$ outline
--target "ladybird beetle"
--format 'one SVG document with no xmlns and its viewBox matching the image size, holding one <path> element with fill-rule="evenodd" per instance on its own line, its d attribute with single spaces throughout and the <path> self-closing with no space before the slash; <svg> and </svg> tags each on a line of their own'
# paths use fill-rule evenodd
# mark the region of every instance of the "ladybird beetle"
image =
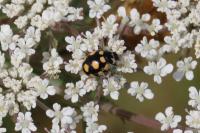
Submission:
<svg viewBox="0 0 200 133">
<path fill-rule="evenodd" d="M 89 54 L 85 60 L 82 66 L 84 72 L 88 75 L 93 75 L 98 76 L 103 74 L 109 70 L 110 68 L 110 64 L 115 65 L 116 61 L 117 59 L 118 61 L 118 57 L 116 53 L 107 51 L 99 50 L 100 51 L 95 51 Z"/>
</svg>

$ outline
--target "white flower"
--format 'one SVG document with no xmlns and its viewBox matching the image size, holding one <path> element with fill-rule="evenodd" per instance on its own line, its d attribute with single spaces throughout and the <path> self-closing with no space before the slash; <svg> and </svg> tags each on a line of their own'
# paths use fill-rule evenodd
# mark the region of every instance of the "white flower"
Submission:
<svg viewBox="0 0 200 133">
<path fill-rule="evenodd" d="M 77 81 L 75 85 L 72 83 L 68 83 L 66 84 L 65 95 L 64 97 L 66 100 L 71 99 L 71 102 L 75 103 L 78 102 L 79 98 L 79 96 L 82 96 L 86 94 L 86 90 L 83 88 L 84 84 L 84 82 L 82 81 Z"/>
<path fill-rule="evenodd" d="M 65 40 L 66 42 L 70 44 L 66 46 L 66 48 L 69 52 L 73 52 L 78 49 L 81 49 L 81 44 L 82 40 L 81 36 L 77 36 L 76 38 L 72 36 L 71 37 L 67 36 L 66 35 Z"/>
<path fill-rule="evenodd" d="M 106 4 L 104 0 L 97 0 L 91 1 L 93 0 L 88 0 L 87 3 L 88 4 L 90 9 L 89 13 L 89 17 L 91 18 L 95 18 L 95 17 L 99 19 L 100 17 L 101 19 L 101 16 L 111 8 L 110 6 Z"/>
<path fill-rule="evenodd" d="M 188 33 L 186 34 L 180 38 L 179 43 L 179 45 L 183 48 L 192 48 L 194 43 L 195 37 L 194 39 L 194 34 L 192 33 Z"/>
<path fill-rule="evenodd" d="M 164 51 L 169 52 L 177 53 L 180 49 L 179 43 L 180 37 L 180 35 L 178 34 L 174 34 L 171 36 L 165 36 L 164 39 L 165 43 L 166 43 L 163 47 Z"/>
<path fill-rule="evenodd" d="M 188 58 L 184 58 L 183 62 L 182 60 L 177 62 L 177 67 L 178 67 L 177 71 L 173 74 L 173 78 L 177 81 L 181 81 L 184 76 L 184 74 L 187 80 L 192 80 L 194 78 L 194 74 L 192 70 L 193 70 L 195 69 L 197 65 L 197 61 L 193 60 L 192 57 L 186 57 Z"/>
<path fill-rule="evenodd" d="M 39 41 L 40 43 L 41 35 L 41 31 L 40 30 L 35 28 L 36 27 L 31 26 L 27 28 L 26 33 L 24 38 L 27 40 L 28 38 L 32 38 L 34 41 L 38 43 Z"/>
<path fill-rule="evenodd" d="M 97 121 L 98 119 L 99 105 L 95 105 L 95 103 L 91 101 L 92 102 L 90 102 L 86 104 L 82 107 L 81 106 L 81 110 L 83 113 L 84 120 L 88 123 L 92 123 Z"/>
<path fill-rule="evenodd" d="M 118 29 L 116 28 L 118 28 L 118 24 L 116 22 L 116 17 L 114 15 L 110 15 L 103 23 L 102 21 L 102 30 L 104 35 L 110 37 L 108 38 L 112 38 L 115 33 L 116 35 L 116 33 Z"/>
<path fill-rule="evenodd" d="M 189 105 L 193 107 L 198 109 L 199 111 L 200 109 L 200 91 L 199 91 L 194 87 L 193 86 L 189 88 L 189 94 L 190 100 L 188 102 Z"/>
<path fill-rule="evenodd" d="M 51 6 L 49 7 L 43 11 L 41 17 L 42 17 L 42 21 L 48 25 L 54 25 L 56 21 L 57 22 L 61 21 L 61 20 L 63 16 L 62 15 L 55 7 Z"/>
<path fill-rule="evenodd" d="M 72 116 L 75 110 L 73 108 L 69 107 L 67 107 L 61 108 L 61 105 L 57 104 L 59 103 L 55 103 L 54 102 L 53 107 L 54 110 L 49 109 L 49 110 L 46 111 L 46 115 L 50 118 L 53 118 L 52 123 L 55 124 L 59 124 L 57 123 L 61 122 L 61 124 L 69 124 L 73 123 L 73 119 Z"/>
<path fill-rule="evenodd" d="M 47 110 L 46 113 L 48 117 L 53 118 L 52 123 L 52 129 L 51 127 L 50 133 L 65 133 L 67 128 L 67 130 L 71 132 L 68 133 L 77 133 L 73 130 L 75 129 L 77 124 L 80 120 L 82 118 L 79 114 L 78 116 L 77 113 L 74 108 L 69 107 L 65 107 L 61 110 L 57 108 L 61 108 L 62 107 L 58 104 L 56 103 L 52 106 L 57 109 L 53 109 L 56 111 L 51 110 Z"/>
<path fill-rule="evenodd" d="M 62 1 L 58 0 L 60 1 L 56 1 L 52 0 L 54 1 L 50 0 L 52 1 L 48 1 L 48 3 L 53 5 L 54 7 L 55 9 L 56 7 L 56 10 L 65 16 L 66 14 L 67 16 L 68 9 L 69 11 L 71 7 L 69 7 L 70 1 L 66 0 L 68 1 Z"/>
<path fill-rule="evenodd" d="M 34 3 L 33 4 L 30 10 L 30 14 L 34 14 L 42 12 L 42 11 L 44 7 L 43 3 L 44 5 L 44 0 L 43 2 L 41 1 L 37 1 Z"/>
<path fill-rule="evenodd" d="M 126 46 L 124 46 L 124 42 L 125 44 L 124 40 L 118 40 L 115 38 L 111 38 L 110 40 L 109 38 L 108 44 L 107 44 L 109 49 L 111 49 L 111 51 L 117 53 L 115 54 L 119 55 L 123 54 L 124 50 L 126 50 Z"/>
<path fill-rule="evenodd" d="M 71 37 L 67 36 L 66 38 L 65 36 L 65 41 L 70 44 L 66 46 L 66 48 L 69 52 L 73 52 L 72 55 L 73 58 L 76 59 L 80 59 L 84 57 L 84 52 L 82 52 L 86 50 L 86 47 L 85 49 L 83 44 L 82 46 L 82 42 L 83 38 L 82 40 L 81 36 L 77 36 L 76 38 L 72 36 Z"/>
<path fill-rule="evenodd" d="M 194 128 L 195 128 L 199 129 L 200 127 L 200 111 L 189 111 L 189 113 L 186 117 L 186 123 L 189 127 Z"/>
<path fill-rule="evenodd" d="M 170 21 L 165 24 L 165 25 L 168 29 L 168 30 L 172 32 L 170 33 L 175 33 L 173 34 L 184 32 L 184 31 L 187 32 L 187 30 L 186 26 L 182 21 L 174 20 L 172 21 Z"/>
<path fill-rule="evenodd" d="M 94 52 L 92 51 L 97 51 L 98 49 L 99 44 L 99 40 L 98 36 L 95 36 L 97 35 L 90 33 L 92 32 L 86 31 L 85 35 L 85 39 L 84 37 L 82 47 L 83 51 Z"/>
<path fill-rule="evenodd" d="M 58 54 L 55 48 L 54 47 L 51 51 L 51 55 L 50 55 L 47 53 L 43 53 L 44 58 L 43 62 L 44 60 L 43 68 L 48 75 L 54 76 L 62 71 L 60 71 L 60 66 L 63 62 L 63 60 Z"/>
<path fill-rule="evenodd" d="M 38 93 L 32 90 L 28 90 L 26 91 L 21 91 L 21 92 L 17 94 L 17 101 L 22 103 L 24 107 L 26 107 L 27 110 L 31 110 L 31 108 L 35 108 L 36 106 L 37 94 Z"/>
<path fill-rule="evenodd" d="M 176 129 L 172 131 L 174 132 L 172 133 L 193 133 L 193 131 L 191 130 L 186 130 L 184 131 L 180 129 Z"/>
<path fill-rule="evenodd" d="M 162 12 L 166 12 L 171 9 L 175 8 L 177 3 L 175 1 L 171 0 L 152 0 L 153 2 L 153 4 L 156 8 L 157 6 L 157 11 Z"/>
<path fill-rule="evenodd" d="M 48 95 L 55 95 L 56 91 L 54 87 L 55 86 L 49 86 L 49 81 L 47 79 L 43 79 L 43 81 L 40 77 L 36 76 L 37 77 L 34 77 L 31 79 L 30 80 L 27 84 L 27 87 L 33 89 L 37 92 L 40 97 L 40 98 L 45 99 L 49 98 L 48 97 Z"/>
<path fill-rule="evenodd" d="M 26 16 L 21 16 L 17 18 L 14 23 L 19 29 L 21 29 L 26 26 L 28 21 L 28 17 Z"/>
<path fill-rule="evenodd" d="M 3 51 L 7 51 L 9 47 L 10 42 L 11 43 L 13 35 L 13 32 L 9 25 L 1 25 L 0 30 L 0 39 L 1 47 Z"/>
<path fill-rule="evenodd" d="M 162 28 L 162 24 L 161 26 L 160 21 L 159 19 L 153 19 L 152 22 L 152 24 L 147 27 L 147 29 L 152 36 L 155 36 L 157 32 L 158 34 L 159 30 L 163 29 Z"/>
<path fill-rule="evenodd" d="M 132 54 L 131 51 L 127 51 L 119 57 L 119 61 L 117 63 L 117 71 L 120 71 L 126 73 L 133 73 L 134 70 L 136 70 L 137 66 L 135 58 L 135 54 Z"/>
<path fill-rule="evenodd" d="M 170 10 L 169 9 L 166 13 L 165 11 L 166 15 L 166 16 L 169 21 L 167 22 L 172 23 L 170 22 L 174 23 L 178 20 L 176 19 L 179 19 L 181 15 L 181 13 L 183 13 L 181 10 L 180 8 L 180 10 L 174 9 Z M 180 22 L 179 20 L 178 22 Z M 185 0 L 185 1 L 186 1 L 187 0 Z M 179 0 L 179 2 L 180 2 L 180 1 Z M 175 27 L 174 26 L 174 28 L 175 28 Z"/>
<path fill-rule="evenodd" d="M 143 98 L 152 99 L 153 99 L 154 95 L 151 90 L 151 89 L 148 88 L 148 83 L 144 82 L 143 82 L 139 85 L 140 84 L 136 81 L 132 82 L 131 81 L 130 88 L 128 89 L 128 93 L 133 96 L 136 96 L 136 100 L 137 99 L 141 102 L 145 99 Z"/>
<path fill-rule="evenodd" d="M 26 83 L 29 79 L 29 78 L 32 73 L 33 69 L 30 65 L 31 64 L 26 63 L 22 63 L 22 65 L 21 63 L 17 70 L 19 75 L 19 77 L 20 77 L 24 80 L 22 81 Z"/>
<path fill-rule="evenodd" d="M 5 87 L 10 88 L 11 88 L 13 92 L 19 92 L 21 90 L 22 86 L 22 80 L 18 80 L 14 78 L 7 77 L 3 79 L 3 83 Z"/>
<path fill-rule="evenodd" d="M 36 16 L 32 17 L 31 21 L 31 25 L 36 27 L 41 30 L 45 30 L 48 26 L 48 24 L 44 23 L 40 15 L 34 15 Z"/>
<path fill-rule="evenodd" d="M 15 67 L 11 67 L 13 68 L 8 69 L 9 76 L 13 78 L 15 78 L 15 81 L 18 76 L 18 73 L 16 68 Z M 8 77 L 7 76 L 7 78 L 8 78 Z"/>
<path fill-rule="evenodd" d="M 147 29 L 148 25 L 149 24 L 145 23 L 149 21 L 151 16 L 149 15 L 151 14 L 143 14 L 140 19 L 140 15 L 138 11 L 136 10 L 138 9 L 133 8 L 130 13 L 130 17 L 131 21 L 129 23 L 130 26 L 133 27 L 134 27 L 134 33 L 136 34 L 140 34 L 141 31 Z"/>
<path fill-rule="evenodd" d="M 15 50 L 13 54 L 11 56 L 11 63 L 14 67 L 18 68 L 22 62 L 22 61 L 24 58 L 24 54 L 21 53 L 20 50 Z"/>
<path fill-rule="evenodd" d="M 88 77 L 84 75 L 81 77 L 81 81 L 82 79 L 84 83 L 85 81 L 84 87 L 83 88 L 87 91 L 85 92 L 95 91 L 98 85 L 98 80 L 97 82 L 96 78 L 88 78 Z"/>
<path fill-rule="evenodd" d="M 86 133 L 102 133 L 108 128 L 104 125 L 99 125 L 96 123 L 93 123 L 89 124 L 86 128 Z"/>
<path fill-rule="evenodd" d="M 15 50 L 15 52 L 19 52 L 24 59 L 26 56 L 30 56 L 35 53 L 35 50 L 33 48 L 35 45 L 36 44 L 34 40 L 32 39 L 34 38 L 29 38 L 25 40 L 24 38 L 21 38 L 17 40 L 17 46 L 18 46 Z"/>
<path fill-rule="evenodd" d="M 82 65 L 84 61 L 85 60 L 78 59 L 74 59 L 76 60 L 69 60 L 69 61 L 67 64 L 66 62 L 65 69 L 68 73 L 69 72 L 76 74 L 78 74 L 78 71 L 79 73 L 82 69 Z"/>
<path fill-rule="evenodd" d="M 15 131 L 21 131 L 23 133 L 28 133 L 35 132 L 37 129 L 33 122 L 31 115 L 31 112 L 26 112 L 24 115 L 21 111 L 20 113 L 19 111 L 17 119 L 17 123 L 15 125 Z"/>
<path fill-rule="evenodd" d="M 158 55 L 157 51 L 157 47 L 158 48 L 160 44 L 158 43 L 160 42 L 153 39 L 151 39 L 148 43 L 147 37 L 143 37 L 143 41 L 142 39 L 141 44 L 139 44 L 135 47 L 135 51 L 138 53 L 140 53 L 142 57 L 149 59 L 153 59 Z"/>
<path fill-rule="evenodd" d="M 164 114 L 160 112 L 156 114 L 155 119 L 159 121 L 162 125 L 161 128 L 162 131 L 166 130 L 170 128 L 175 128 L 179 125 L 178 124 L 181 120 L 181 116 L 177 115 L 174 115 L 173 108 L 171 107 L 167 107 L 165 111 L 165 114 Z"/>
<path fill-rule="evenodd" d="M 160 58 L 158 62 L 157 63 L 153 62 L 148 62 L 148 66 L 145 66 L 144 68 L 144 72 L 149 75 L 154 75 L 154 82 L 158 83 L 159 84 L 163 83 L 162 82 L 161 76 L 162 77 L 164 77 L 173 71 L 173 65 L 171 64 L 167 64 L 166 60 L 164 58 Z"/>
<path fill-rule="evenodd" d="M 126 82 L 126 81 L 127 80 L 122 77 L 118 77 L 112 76 L 114 77 L 109 77 L 108 79 L 104 79 L 103 81 L 103 85 L 102 85 L 104 89 L 103 88 L 104 96 L 110 95 L 110 97 L 114 100 L 118 100 L 119 94 L 119 92 L 118 91 L 123 87 Z"/>
<path fill-rule="evenodd" d="M 69 16 L 68 14 L 66 19 L 69 21 L 82 20 L 83 18 L 83 16 L 81 16 L 81 12 L 83 11 L 83 8 L 78 8 L 70 7 L 69 12 Z"/>
<path fill-rule="evenodd" d="M 6 4 L 2 10 L 2 12 L 6 14 L 9 18 L 13 18 L 13 17 L 18 15 L 23 9 L 24 11 L 24 6 L 20 4 L 16 4 L 12 3 L 10 4 Z"/>
<path fill-rule="evenodd" d="M 95 38 L 100 40 L 104 38 L 105 36 L 107 38 L 109 36 L 105 35 L 105 33 L 103 31 L 102 27 L 98 26 L 94 28 L 93 35 Z"/>
<path fill-rule="evenodd" d="M 76 129 L 77 125 L 77 122 L 78 124 L 81 118 L 82 120 L 82 116 L 77 114 L 77 113 L 74 109 L 74 111 L 71 117 L 73 121 L 71 122 L 73 123 L 61 123 L 61 127 L 65 128 L 66 130 L 66 128 L 71 130 L 71 132 L 69 133 L 76 133 L 76 132 L 72 130 Z"/>
<path fill-rule="evenodd" d="M 61 21 L 61 20 L 70 21 L 80 20 L 84 18 L 81 16 L 82 8 L 76 8 L 69 6 L 70 1 L 66 0 L 58 0 L 54 1 L 50 0 L 46 1 L 44 0 L 40 1 L 42 0 L 38 1 L 36 1 L 32 6 L 27 15 L 30 19 L 31 17 L 31 25 L 34 26 L 35 26 L 41 30 L 44 30 L 50 26 L 54 26 L 55 23 Z M 49 5 L 46 8 L 45 4 Z M 39 15 L 36 14 L 41 14 L 41 16 Z M 45 6 L 45 10 L 44 8 Z"/>
</svg>

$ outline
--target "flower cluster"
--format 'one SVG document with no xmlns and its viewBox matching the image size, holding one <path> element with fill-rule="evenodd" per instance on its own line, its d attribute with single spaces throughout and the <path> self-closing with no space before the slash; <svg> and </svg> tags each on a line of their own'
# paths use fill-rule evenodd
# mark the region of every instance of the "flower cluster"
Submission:
<svg viewBox="0 0 200 133">
<path fill-rule="evenodd" d="M 199 21 L 199 17 L 197 17 L 199 13 L 200 1 L 180 0 L 176 1 L 168 0 L 170 1 L 164 0 L 153 0 L 154 7 L 157 7 L 157 11 L 165 13 L 167 17 L 167 22 L 164 24 L 169 31 L 171 35 L 169 36 L 165 36 L 164 41 L 165 43 L 163 47 L 165 52 L 168 53 L 172 52 L 177 53 L 181 51 L 187 50 L 194 47 L 196 58 L 199 58 Z M 200 117 L 199 108 L 199 94 L 198 90 L 194 87 L 189 87 L 189 95 L 190 99 L 189 99 L 188 103 L 192 108 L 188 113 L 185 118 L 185 122 L 188 127 L 188 130 L 179 129 L 178 123 L 181 121 L 181 117 L 178 115 L 174 115 L 171 107 L 166 108 L 165 114 L 159 113 L 155 116 L 156 120 L 160 121 L 162 125 L 161 130 L 166 130 L 170 128 L 174 129 L 173 133 L 188 133 L 199 132 L 200 123 L 199 122 Z M 177 69 L 175 73 L 174 71 L 173 78 L 177 81 L 181 81 L 185 75 L 187 80 L 194 80 L 194 75 L 193 71 L 197 66 L 197 61 L 190 56 L 189 57 L 181 58 L 177 63 Z"/>
<path fill-rule="evenodd" d="M 95 103 L 94 102 L 90 102 L 88 103 L 82 107 L 81 106 L 81 110 L 83 113 L 84 121 L 85 121 L 87 125 L 86 132 L 89 133 L 101 133 L 107 129 L 108 128 L 104 125 L 100 125 L 97 123 L 98 119 L 99 105 L 95 105 Z"/>
<path fill-rule="evenodd" d="M 51 132 L 54 133 L 63 133 L 67 131 L 68 132 L 72 133 L 76 132 L 73 130 L 76 128 L 76 124 L 78 123 L 81 118 L 81 116 L 77 114 L 77 113 L 74 108 L 68 107 L 66 107 L 62 108 L 60 104 L 56 103 L 55 104 L 54 102 L 53 107 L 54 110 L 49 109 L 46 111 L 46 115 L 50 118 L 52 118 L 52 127 Z"/>
<path fill-rule="evenodd" d="M 188 127 L 188 130 L 183 131 L 182 129 L 177 129 L 181 127 L 177 125 L 179 124 L 179 123 L 182 119 L 181 120 L 181 116 L 177 115 L 174 115 L 173 108 L 171 107 L 167 107 L 165 111 L 166 116 L 162 113 L 161 112 L 156 114 L 155 119 L 159 121 L 162 124 L 161 129 L 162 131 L 167 130 L 170 128 L 174 129 L 173 132 L 174 133 L 192 133 L 197 131 L 198 133 L 200 126 L 200 113 L 199 109 L 200 101 L 200 94 L 198 90 L 193 86 L 192 85 L 189 89 L 189 98 L 188 105 L 189 105 L 193 108 L 189 111 L 187 111 L 187 115 L 185 117 L 185 122 Z"/>
<path fill-rule="evenodd" d="M 3 119 L 9 115 L 15 123 L 15 131 L 21 131 L 22 133 L 37 132 L 37 124 L 33 121 L 31 111 L 38 106 L 46 111 L 46 116 L 53 120 L 51 128 L 45 130 L 50 133 L 76 133 L 76 128 L 81 120 L 85 133 L 103 133 L 108 126 L 99 124 L 99 114 L 102 104 L 111 100 L 120 100 L 120 90 L 125 90 L 130 96 L 134 96 L 140 102 L 153 99 L 155 95 L 147 81 L 132 81 L 128 78 L 135 75 L 136 72 L 140 72 L 149 76 L 153 76 L 153 82 L 159 84 L 163 83 L 165 77 L 171 75 L 175 81 L 181 81 L 184 77 L 190 81 L 195 78 L 194 71 L 197 67 L 200 56 L 200 1 L 196 0 L 152 0 L 152 6 L 157 9 L 157 13 L 161 12 L 166 18 L 166 22 L 161 22 L 160 18 L 149 13 L 141 13 L 136 7 L 129 10 L 122 6 L 118 7 L 117 13 L 110 13 L 108 12 L 112 7 L 107 0 L 87 0 L 88 12 L 88 18 L 97 25 L 91 25 L 90 29 L 79 32 L 70 28 L 76 28 L 69 26 L 70 22 L 78 21 L 86 18 L 82 7 L 73 7 L 72 0 L 0 0 L 0 11 L 13 21 L 0 25 L 0 132 L 6 132 L 6 128 L 3 127 Z M 161 129 L 163 131 L 172 128 L 174 133 L 190 133 L 197 132 L 200 128 L 200 91 L 193 86 L 189 88 L 189 99 L 188 104 L 193 109 L 188 109 L 185 119 L 185 123 L 189 130 L 183 131 L 179 124 L 183 118 L 179 115 L 175 115 L 171 106 L 167 107 L 164 113 L 158 112 L 154 118 L 162 124 Z M 69 32 L 74 33 L 64 33 L 65 39 L 65 45 L 62 44 L 53 31 L 64 23 L 68 25 Z M 142 36 L 140 41 L 136 42 L 134 47 L 130 48 L 129 44 L 124 36 L 126 29 L 131 29 L 131 33 L 135 36 Z M 59 98 L 63 98 L 67 105 L 63 107 L 60 101 L 53 103 L 53 110 L 42 104 L 41 100 L 48 100 L 51 95 Z M 176 61 L 175 65 L 168 60 L 168 55 L 181 55 Z M 162 39 L 157 38 L 164 30 L 166 33 Z M 71 75 L 77 77 L 70 79 Z M 41 42 L 46 42 L 44 46 Z M 193 56 L 191 51 L 195 51 Z M 8 23 L 14 23 L 14 26 Z M 44 40 L 48 37 L 48 41 Z"/>
<path fill-rule="evenodd" d="M 33 69 L 29 62 L 30 57 L 35 53 L 35 49 L 40 40 L 41 34 L 40 30 L 35 28 L 31 26 L 26 29 L 23 36 L 18 34 L 14 34 L 10 26 L 8 25 L 1 25 L 0 34 L 1 50 L 0 54 L 1 62 L 0 69 L 1 91 L 1 103 L 2 109 L 0 117 L 1 120 L 9 114 L 11 116 L 19 112 L 20 112 L 20 106 L 23 106 L 26 110 L 30 110 L 36 107 L 36 103 L 37 97 L 42 97 L 40 98 L 46 99 L 50 95 L 55 95 L 55 90 L 53 86 L 49 85 L 49 79 L 43 79 L 39 76 L 33 74 Z M 27 119 L 31 122 L 32 120 L 30 112 L 25 115 L 19 113 L 17 121 L 20 121 L 16 126 L 16 131 L 22 130 L 22 132 L 26 132 L 29 128 L 27 122 L 23 123 Z M 30 130 L 35 131 L 37 127 L 33 126 L 30 126 Z M 5 56 L 9 55 L 9 59 Z M 32 123 L 29 124 L 33 125 Z"/>
<path fill-rule="evenodd" d="M 68 36 L 64 39 L 68 44 L 66 48 L 70 52 L 72 52 L 72 59 L 65 63 L 65 70 L 72 73 L 81 75 L 81 80 L 75 83 L 77 84 L 75 85 L 72 83 L 67 83 L 65 93 L 65 99 L 70 99 L 74 102 L 77 102 L 79 96 L 83 97 L 82 96 L 91 91 L 95 91 L 98 87 L 96 86 L 100 86 L 103 88 L 104 96 L 110 95 L 112 99 L 117 100 L 119 95 L 119 90 L 123 88 L 124 84 L 126 83 L 126 79 L 120 74 L 121 72 L 126 73 L 132 73 L 136 70 L 137 66 L 135 59 L 135 55 L 129 50 L 125 51 L 126 49 L 125 44 L 124 46 L 124 41 L 119 39 L 117 32 L 118 25 L 116 22 L 116 16 L 111 15 L 97 27 L 92 32 L 88 31 L 85 34 L 77 36 L 76 38 L 72 36 Z M 119 59 L 116 63 L 116 65 L 111 66 L 113 71 L 102 77 L 99 81 L 94 77 L 89 76 L 85 74 L 82 69 L 83 63 L 89 54 L 93 52 L 99 50 L 108 51 L 116 53 L 119 57 Z M 102 87 L 100 83 L 99 85 L 97 82 L 102 82 Z M 90 82 L 90 89 L 87 84 Z"/>
<path fill-rule="evenodd" d="M 36 27 L 41 30 L 45 30 L 46 29 L 50 26 L 55 25 L 55 23 L 61 21 L 61 20 L 70 21 L 80 20 L 84 18 L 81 16 L 82 8 L 78 8 L 70 7 L 69 5 L 71 0 L 53 0 L 55 1 L 49 0 L 35 0 L 37 1 L 31 0 L 11 0 L 11 3 L 7 3 L 7 2 L 3 0 L 1 5 L 0 7 L 2 7 L 2 12 L 6 14 L 9 18 L 17 17 L 17 18 L 14 23 L 18 26 L 17 27 L 21 29 L 29 25 L 35 26 Z M 27 5 L 31 7 L 27 10 Z"/>
<path fill-rule="evenodd" d="M 143 31 L 145 30 L 149 32 L 151 34 L 149 35 L 155 36 L 157 32 L 158 33 L 161 30 L 163 26 L 161 24 L 159 19 L 157 18 L 153 18 L 152 21 L 151 19 L 151 15 L 147 13 L 141 15 L 138 11 L 137 9 L 133 8 L 130 12 L 130 16 L 127 16 L 127 15 L 126 11 L 124 7 L 120 7 L 118 10 L 118 14 L 123 18 L 123 23 L 127 23 L 129 25 L 127 26 L 133 27 L 133 31 L 135 34 L 139 34 Z M 151 22 L 150 23 L 150 19 L 151 21 Z"/>
</svg>

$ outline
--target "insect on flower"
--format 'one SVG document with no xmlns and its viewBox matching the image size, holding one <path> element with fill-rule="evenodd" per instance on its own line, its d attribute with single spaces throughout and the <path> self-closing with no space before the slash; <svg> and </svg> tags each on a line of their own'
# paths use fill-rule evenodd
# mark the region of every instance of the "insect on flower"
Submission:
<svg viewBox="0 0 200 133">
<path fill-rule="evenodd" d="M 97 76 L 102 75 L 106 72 L 108 72 L 110 68 L 110 64 L 115 65 L 117 60 L 118 60 L 118 55 L 116 53 L 108 51 L 98 50 L 100 51 L 95 51 L 90 53 L 85 60 L 82 66 L 84 72 L 88 75 L 93 75 Z"/>
</svg>

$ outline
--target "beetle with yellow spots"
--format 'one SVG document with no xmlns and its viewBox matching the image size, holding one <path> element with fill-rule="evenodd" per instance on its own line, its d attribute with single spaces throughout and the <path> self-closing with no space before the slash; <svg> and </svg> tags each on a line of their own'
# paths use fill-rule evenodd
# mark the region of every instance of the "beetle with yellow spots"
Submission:
<svg viewBox="0 0 200 133">
<path fill-rule="evenodd" d="M 88 75 L 93 75 L 98 76 L 105 73 L 109 71 L 111 63 L 113 65 L 114 65 L 116 64 L 116 60 L 118 60 L 118 57 L 116 53 L 107 51 L 99 50 L 100 51 L 96 51 L 89 53 L 82 66 L 83 71 Z"/>
</svg>

